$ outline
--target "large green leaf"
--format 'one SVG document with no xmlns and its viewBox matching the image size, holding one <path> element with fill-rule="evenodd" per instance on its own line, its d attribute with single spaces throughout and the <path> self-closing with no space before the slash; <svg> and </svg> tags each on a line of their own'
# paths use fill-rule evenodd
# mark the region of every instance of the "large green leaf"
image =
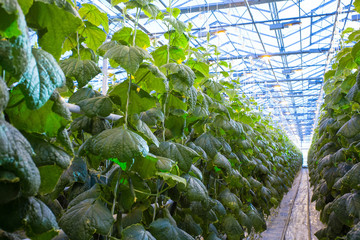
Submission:
<svg viewBox="0 0 360 240">
<path fill-rule="evenodd" d="M 49 101 L 43 106 L 39 109 L 35 110 L 30 110 L 22 99 L 23 99 L 23 94 L 19 91 L 13 90 L 10 100 L 9 105 L 14 107 L 9 107 L 5 110 L 10 119 L 12 124 L 20 130 L 24 130 L 30 133 L 36 133 L 45 134 L 49 137 L 56 137 L 59 130 L 67 125 L 68 121 L 59 115 L 53 112 L 52 108 L 54 104 L 53 102 Z"/>
<path fill-rule="evenodd" d="M 129 116 L 136 113 L 136 114 L 140 114 L 140 113 L 148 110 L 156 106 L 157 99 L 156 98 L 151 96 L 145 91 L 140 88 L 136 85 L 135 84 L 131 84 L 130 93 L 129 106 L 131 106 L 128 110 Z M 108 94 L 112 97 L 116 97 L 121 99 L 121 109 L 124 113 L 126 111 L 127 95 L 128 88 L 129 84 L 128 80 L 116 85 L 115 86 Z"/>
<path fill-rule="evenodd" d="M 29 143 L 22 135 L 18 130 L 8 123 L 0 119 L 0 166 L 2 170 L 10 171 L 20 178 L 21 182 L 20 181 L 21 191 L 23 196 L 32 196 L 36 194 L 40 186 L 40 177 L 39 172 L 32 159 L 33 151 Z"/>
<path fill-rule="evenodd" d="M 351 119 L 342 126 L 337 133 L 337 135 L 339 135 L 343 136 L 347 138 L 351 138 L 357 135 L 360 131 L 360 115 L 353 115 Z"/>
<path fill-rule="evenodd" d="M 108 117 L 113 110 L 112 104 L 113 105 L 112 101 L 107 97 L 103 96 L 98 96 L 100 97 L 91 98 L 82 100 L 77 103 L 78 107 L 79 105 L 82 112 L 83 111 L 87 117 L 94 117 L 96 116 L 101 117 Z"/>
<path fill-rule="evenodd" d="M 99 92 L 92 89 L 92 88 L 86 87 L 88 88 L 82 88 L 78 90 L 72 95 L 70 97 L 68 101 L 70 102 L 68 103 L 72 103 L 76 104 L 81 101 L 85 99 L 102 96 Z"/>
<path fill-rule="evenodd" d="M 167 22 L 180 34 L 184 33 L 184 32 L 186 28 L 186 27 L 185 23 L 179 20 L 180 19 L 170 18 L 164 18 L 163 21 Z"/>
<path fill-rule="evenodd" d="M 241 226 L 234 216 L 231 215 L 227 215 L 222 221 L 222 227 L 227 236 L 227 239 L 231 240 L 235 240 L 242 239 L 244 236 L 244 232 Z"/>
<path fill-rule="evenodd" d="M 158 240 L 166 240 L 170 239 L 175 240 L 194 240 L 194 238 L 176 226 L 172 225 L 170 221 L 168 219 L 162 218 L 155 221 L 150 224 L 150 228 L 149 230 L 154 237 Z"/>
<path fill-rule="evenodd" d="M 154 50 L 151 54 L 153 56 L 155 63 L 155 65 L 159 67 L 167 63 L 168 53 L 166 44 Z M 170 46 L 169 53 L 169 62 L 175 62 L 180 63 L 186 59 L 185 54 L 183 50 L 179 48 L 174 46 Z"/>
<path fill-rule="evenodd" d="M 194 160 L 198 159 L 200 157 L 199 156 L 195 151 L 190 148 L 180 144 L 171 142 L 161 142 L 158 148 L 156 147 L 152 147 L 151 150 L 155 155 L 166 157 L 171 159 L 177 162 L 180 169 L 184 171 L 184 172 L 188 172 L 189 171 Z"/>
<path fill-rule="evenodd" d="M 132 119 L 132 123 L 134 124 L 137 131 L 146 139 L 153 143 L 157 146 L 160 144 L 158 140 L 146 123 L 141 120 L 138 116 L 139 115 L 133 115 Z"/>
<path fill-rule="evenodd" d="M 16 37 L 20 35 L 21 34 L 21 30 L 18 26 L 18 19 L 19 15 L 23 15 L 22 11 L 20 7 L 16 1 L 0 0 L 0 35 L 7 38 Z"/>
<path fill-rule="evenodd" d="M 116 158 L 120 161 L 128 161 L 136 157 L 143 156 L 143 157 L 147 156 L 149 150 L 148 146 L 146 142 L 142 137 L 135 133 L 127 129 L 119 128 L 115 128 L 106 130 L 95 136 L 91 138 L 84 143 L 82 147 L 82 151 L 89 152 L 95 155 L 99 155 L 105 159 L 108 158 Z"/>
<path fill-rule="evenodd" d="M 170 75 L 170 83 L 173 89 L 187 96 L 194 82 L 195 77 L 196 77 L 193 71 L 188 66 L 180 64 L 174 63 L 170 63 L 162 66 L 162 68 L 166 69 L 168 73 L 174 73 Z"/>
<path fill-rule="evenodd" d="M 206 188 L 202 182 L 198 179 L 188 174 L 183 175 L 185 176 L 181 176 L 187 180 L 187 183 L 185 193 L 189 201 L 206 201 L 208 198 L 208 193 Z"/>
<path fill-rule="evenodd" d="M 39 189 L 39 193 L 44 195 L 53 191 L 56 185 L 60 178 L 60 177 L 64 170 L 60 167 L 56 165 L 44 165 L 46 166 L 42 166 L 38 167 L 40 173 L 41 179 L 41 184 Z"/>
<path fill-rule="evenodd" d="M 72 78 L 78 82 L 78 87 L 81 88 L 85 86 L 88 82 L 101 72 L 101 70 L 95 62 L 91 60 L 82 60 L 79 58 L 70 58 L 60 62 L 60 65 L 66 76 Z"/>
<path fill-rule="evenodd" d="M 188 46 L 189 42 L 189 37 L 184 34 L 185 33 L 180 34 L 176 31 L 174 30 L 170 30 L 172 31 L 167 32 L 164 34 L 165 38 L 169 40 L 169 45 L 172 46 L 180 47 L 184 49 Z"/>
<path fill-rule="evenodd" d="M 87 20 L 94 25 L 98 27 L 98 26 L 102 25 L 105 31 L 108 32 L 109 32 L 109 21 L 106 13 L 101 12 L 96 6 L 92 4 L 87 4 L 85 2 L 79 10 L 79 13 L 82 18 Z"/>
<path fill-rule="evenodd" d="M 151 233 L 145 230 L 143 226 L 139 224 L 135 224 L 128 227 L 122 231 L 122 236 L 124 240 L 156 240 L 151 234 Z"/>
<path fill-rule="evenodd" d="M 174 186 L 179 183 L 182 183 L 183 185 L 183 187 L 187 185 L 187 180 L 182 177 L 166 172 L 157 172 L 156 175 L 160 177 L 170 186 Z"/>
<path fill-rule="evenodd" d="M 230 209 L 234 211 L 239 211 L 239 210 L 242 205 L 242 203 L 238 196 L 237 196 L 233 193 L 227 188 L 220 193 L 219 198 L 220 201 L 225 207 Z"/>
<path fill-rule="evenodd" d="M 48 53 L 39 49 L 32 49 L 30 41 L 27 32 L 26 24 L 24 16 L 21 14 L 18 20 L 22 33 L 19 37 L 12 39 L 12 43 L 11 47 L 7 41 L 2 41 L 0 44 L 1 63 L 5 70 L 9 71 L 19 82 L 19 86 L 22 92 L 24 93 L 28 106 L 33 109 L 41 107 L 50 97 L 54 89 L 61 86 L 65 83 L 65 78 L 55 59 Z"/>
<path fill-rule="evenodd" d="M 165 75 L 155 66 L 151 64 L 146 63 L 142 63 L 144 64 L 141 64 L 138 70 L 135 75 L 135 81 L 137 85 L 138 85 L 148 92 L 155 91 L 158 93 L 164 93 L 168 91 L 168 83 Z"/>
<path fill-rule="evenodd" d="M 111 48 L 105 53 L 104 58 L 108 58 L 112 59 L 116 62 L 130 74 L 135 74 L 139 67 L 142 62 L 143 62 L 144 58 L 151 58 L 151 56 L 148 52 L 141 48 L 136 46 L 135 47 L 131 47 L 123 45 L 115 45 L 115 46 Z"/>
<path fill-rule="evenodd" d="M 24 74 L 26 77 L 32 77 L 27 81 L 25 80 L 20 86 L 21 90 L 24 92 L 25 98 L 29 98 L 30 106 L 39 107 L 46 103 L 52 94 L 55 89 L 64 85 L 65 83 L 65 77 L 63 73 L 54 58 L 48 53 L 40 49 L 32 49 L 32 53 L 36 61 L 36 66 L 31 66 L 34 67 L 30 70 L 33 74 L 29 76 L 26 76 L 27 74 Z M 35 73 L 38 72 L 38 75 Z"/>
<path fill-rule="evenodd" d="M 79 30 L 79 34 L 85 38 L 85 42 L 86 46 L 94 51 L 95 51 L 105 42 L 106 38 L 106 34 L 103 30 L 89 22 L 85 22 L 85 26 L 84 26 Z"/>
<path fill-rule="evenodd" d="M 35 0 L 26 17 L 27 22 L 29 26 L 41 33 L 39 39 L 39 45 L 46 51 L 52 54 L 57 60 L 60 58 L 62 45 L 66 38 L 71 34 L 77 31 L 78 28 L 82 25 L 82 21 L 75 8 L 68 1 L 56 0 Z"/>
<path fill-rule="evenodd" d="M 41 201 L 33 197 L 26 198 L 22 197 L 4 205 L 0 205 L 0 210 L 2 213 L 0 216 L 0 225 L 4 230 L 9 231 L 14 231 L 21 227 L 26 230 L 26 235 L 32 239 L 37 239 L 40 235 L 49 231 L 54 230 L 59 228 L 57 224 L 56 219 L 54 215 L 50 209 Z"/>
<path fill-rule="evenodd" d="M 122 27 L 119 31 L 115 32 L 112 38 L 112 41 L 116 41 L 128 45 L 132 46 L 135 33 L 135 32 L 132 28 L 126 27 Z M 150 39 L 148 35 L 142 31 L 140 30 L 136 30 L 136 32 L 135 45 L 141 48 L 145 49 L 149 47 L 150 45 Z"/>
<path fill-rule="evenodd" d="M 42 139 L 35 137 L 28 137 L 29 140 L 33 148 L 36 155 L 33 158 L 33 159 L 37 166 L 51 165 L 55 164 L 64 169 L 66 169 L 70 164 L 72 157 L 63 150 L 60 148 Z"/>
<path fill-rule="evenodd" d="M 194 143 L 198 146 L 202 148 L 207 154 L 207 155 L 211 157 L 215 157 L 215 156 L 222 147 L 222 145 L 220 141 L 209 133 L 204 133 L 198 137 L 195 141 Z"/>
<path fill-rule="evenodd" d="M 214 158 L 214 165 L 224 170 L 227 174 L 231 173 L 231 169 L 232 169 L 230 161 L 224 156 L 220 153 L 217 153 Z"/>
<path fill-rule="evenodd" d="M 91 239 L 94 233 L 97 233 L 105 235 L 108 234 L 114 221 L 113 217 L 110 211 L 101 200 L 92 198 L 84 200 L 67 210 L 60 220 L 59 223 L 60 226 L 69 237 L 70 239 L 77 240 L 87 240 Z"/>
</svg>

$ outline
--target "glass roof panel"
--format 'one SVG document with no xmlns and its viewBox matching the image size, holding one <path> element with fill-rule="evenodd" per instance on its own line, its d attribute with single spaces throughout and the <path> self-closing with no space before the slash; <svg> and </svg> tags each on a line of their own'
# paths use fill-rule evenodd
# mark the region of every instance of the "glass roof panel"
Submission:
<svg viewBox="0 0 360 240">
<path fill-rule="evenodd" d="M 347 27 L 359 28 L 359 22 L 350 20 L 355 13 L 353 9 L 353 0 L 323 0 L 319 1 L 309 0 L 195 0 L 172 0 L 172 6 L 181 9 L 180 20 L 186 23 L 192 23 L 193 27 L 191 33 L 198 38 L 191 42 L 192 46 L 205 46 L 207 42 L 206 36 L 208 32 L 212 33 L 209 44 L 216 45 L 221 53 L 217 58 L 214 54 L 209 60 L 213 61 L 227 61 L 232 64 L 232 78 L 240 78 L 239 93 L 255 98 L 266 114 L 271 113 L 295 141 L 308 144 L 315 124 L 321 102 L 321 91 L 324 73 L 331 65 L 331 58 L 339 50 L 340 34 Z M 121 28 L 123 3 L 112 8 L 109 0 L 78 0 L 78 4 L 87 3 L 93 3 L 107 13 L 111 21 L 111 34 Z M 142 13 L 139 27 L 151 36 L 156 38 L 157 44 L 166 44 L 165 38 L 161 35 L 168 30 L 161 21 L 150 20 Z M 164 12 L 170 1 L 159 0 L 152 2 Z M 135 17 L 135 10 L 128 10 L 129 25 L 133 25 L 132 21 Z M 117 69 L 112 71 L 116 72 L 120 77 L 125 77 L 125 72 Z M 214 34 L 219 29 L 223 30 L 221 34 Z M 98 84 L 96 78 L 93 84 Z M 263 57 L 268 54 L 269 59 Z"/>
</svg>

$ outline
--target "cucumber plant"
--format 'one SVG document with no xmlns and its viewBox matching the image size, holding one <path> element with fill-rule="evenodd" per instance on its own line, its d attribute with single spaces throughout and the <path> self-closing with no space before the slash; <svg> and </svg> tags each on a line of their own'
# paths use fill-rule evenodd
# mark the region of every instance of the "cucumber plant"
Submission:
<svg viewBox="0 0 360 240">
<path fill-rule="evenodd" d="M 109 30 L 108 16 L 91 4 L 83 4 L 78 10 L 76 3 L 69 0 L 0 0 L 0 65 L 2 76 L 0 80 L 0 196 L 0 227 L 4 236 L 13 237 L 20 233 L 32 239 L 71 239 L 75 240 L 98 239 L 240 239 L 255 232 L 266 230 L 265 218 L 273 207 L 277 207 L 290 186 L 301 165 L 302 155 L 281 130 L 259 111 L 254 101 L 240 95 L 237 86 L 240 82 L 231 79 L 227 72 L 220 73 L 231 81 L 219 81 L 218 76 L 210 73 L 210 67 L 219 66 L 232 68 L 226 62 L 208 63 L 208 50 L 217 46 L 195 48 L 190 46 L 191 27 L 179 20 L 180 10 L 172 7 L 170 2 L 166 12 L 162 12 L 149 0 L 112 1 L 113 5 L 124 1 L 122 25 L 112 36 L 110 41 L 105 41 Z M 126 79 L 110 86 L 106 96 L 91 88 L 89 81 L 102 72 L 97 63 L 100 58 L 109 59 L 110 67 L 126 70 Z M 166 23 L 165 43 L 150 50 L 150 36 L 137 28 L 141 10 L 152 19 Z M 136 17 L 133 29 L 127 26 L 126 9 L 135 9 Z M 70 113 L 64 99 L 80 107 L 82 113 Z M 29 34 L 37 36 L 37 43 L 32 46 Z M 110 114 L 122 115 L 118 121 L 111 121 Z"/>
<path fill-rule="evenodd" d="M 311 183 L 314 187 L 314 193 L 311 201 L 316 201 L 316 209 L 322 212 L 320 216 L 321 221 L 327 224 L 326 228 L 322 229 L 315 234 L 319 239 L 359 239 L 360 233 L 358 219 L 360 215 L 358 206 L 360 202 L 359 181 L 359 136 L 360 131 L 359 126 L 359 114 L 360 106 L 359 91 L 360 77 L 359 70 L 360 60 L 359 56 L 360 39 L 358 35 L 360 31 L 349 28 L 342 33 L 342 48 L 333 59 L 333 63 L 331 69 L 325 73 L 324 91 L 325 95 L 324 102 L 321 108 L 321 116 L 313 138 L 311 147 L 309 151 L 309 163 Z M 359 11 L 359 1 L 354 1 L 355 10 Z M 346 44 L 354 43 L 353 47 L 345 47 Z M 345 42 L 345 36 L 348 36 Z"/>
</svg>

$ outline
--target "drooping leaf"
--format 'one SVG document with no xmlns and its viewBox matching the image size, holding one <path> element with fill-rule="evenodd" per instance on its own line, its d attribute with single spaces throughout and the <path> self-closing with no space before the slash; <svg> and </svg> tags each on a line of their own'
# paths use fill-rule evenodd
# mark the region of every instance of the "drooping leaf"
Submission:
<svg viewBox="0 0 360 240">
<path fill-rule="evenodd" d="M 105 31 L 108 32 L 109 32 L 109 21 L 106 13 L 101 12 L 95 5 L 89 4 L 84 3 L 80 9 L 79 8 L 79 13 L 82 18 L 87 20 L 97 27 L 101 25 L 102 25 Z"/>
<path fill-rule="evenodd" d="M 159 67 L 162 66 L 167 63 L 168 53 L 166 44 L 154 50 L 151 54 L 153 56 L 155 63 L 155 65 Z M 186 59 L 184 58 L 186 58 L 183 50 L 177 47 L 171 46 L 170 45 L 169 54 L 169 58 L 170 62 L 175 62 L 180 63 Z"/>
<path fill-rule="evenodd" d="M 194 238 L 176 226 L 172 225 L 169 220 L 165 218 L 162 218 L 155 221 L 150 224 L 150 228 L 149 230 L 154 237 L 158 240 L 166 240 L 170 239 L 177 240 L 194 240 Z"/>
<path fill-rule="evenodd" d="M 78 82 L 78 87 L 81 88 L 85 86 L 92 79 L 101 72 L 101 70 L 95 62 L 91 60 L 82 60 L 79 58 L 70 58 L 60 62 L 60 65 L 66 76 L 75 80 Z"/>
<path fill-rule="evenodd" d="M 220 153 L 217 153 L 214 158 L 214 165 L 215 165 L 220 168 L 222 169 L 228 174 L 230 173 L 232 168 L 231 169 L 231 164 L 227 158 Z"/>
<path fill-rule="evenodd" d="M 136 158 L 131 168 L 132 170 L 133 171 L 137 173 L 141 178 L 146 179 L 152 178 L 157 175 L 156 174 L 157 171 L 156 164 L 158 160 L 157 159 L 154 155 L 150 154 L 149 154 L 145 157 L 140 157 Z"/>
<path fill-rule="evenodd" d="M 169 173 L 165 172 L 157 172 L 156 175 L 157 175 L 165 180 L 165 182 L 171 186 L 173 186 L 177 184 L 178 183 L 182 183 L 184 187 L 185 186 L 187 185 L 187 182 L 185 178 Z"/>
<path fill-rule="evenodd" d="M 112 41 L 116 41 L 128 45 L 132 46 L 135 33 L 134 32 L 132 28 L 126 27 L 122 27 L 119 31 L 115 32 L 112 38 Z M 149 47 L 150 45 L 150 40 L 148 35 L 142 31 L 140 30 L 136 30 L 135 45 L 141 48 L 145 49 Z"/>
<path fill-rule="evenodd" d="M 98 97 L 92 98 L 82 100 L 77 103 L 78 107 L 79 105 L 82 112 L 83 111 L 87 117 L 94 117 L 96 116 L 101 117 L 105 117 L 109 116 L 113 109 L 112 105 L 114 104 L 112 102 L 108 97 L 102 96 Z"/>
<path fill-rule="evenodd" d="M 170 30 L 172 31 L 167 32 L 164 34 L 165 38 L 169 40 L 170 47 L 171 46 L 175 46 L 180 47 L 184 49 L 186 48 L 189 42 L 189 37 L 184 34 L 185 33 L 180 34 L 176 31 L 174 30 Z"/>
<path fill-rule="evenodd" d="M 155 66 L 147 63 L 142 63 L 144 64 L 141 64 L 138 70 L 135 75 L 135 83 L 148 92 L 155 91 L 158 93 L 165 93 L 168 89 L 168 83 L 165 75 Z"/>
<path fill-rule="evenodd" d="M 8 123 L 0 119 L 0 163 L 1 169 L 9 171 L 15 174 L 20 180 L 21 192 L 23 196 L 32 196 L 36 194 L 40 186 L 40 177 L 39 172 L 32 159 L 33 151 L 29 143 L 22 135 L 18 130 Z"/>
<path fill-rule="evenodd" d="M 82 201 L 69 209 L 64 214 L 59 221 L 60 226 L 69 237 L 70 239 L 79 240 L 87 240 L 91 239 L 94 233 L 97 233 L 105 235 L 108 234 L 112 225 L 114 220 L 109 209 L 105 205 L 101 200 L 91 198 Z"/>
<path fill-rule="evenodd" d="M 56 165 L 46 165 L 38 167 L 40 173 L 41 179 L 41 184 L 39 189 L 39 193 L 44 195 L 53 191 L 60 177 L 64 170 L 60 167 Z"/>
<path fill-rule="evenodd" d="M 62 45 L 66 37 L 75 32 L 82 25 L 82 21 L 80 17 L 74 7 L 68 1 L 54 0 L 35 0 L 26 17 L 27 22 L 29 26 L 36 30 L 40 33 L 39 44 L 44 50 L 52 54 L 57 61 L 60 58 Z"/>
<path fill-rule="evenodd" d="M 156 240 L 151 234 L 151 233 L 145 230 L 143 226 L 139 224 L 135 224 L 128 227 L 122 231 L 122 236 L 124 240 Z"/>
<path fill-rule="evenodd" d="M 204 201 L 208 199 L 208 193 L 206 188 L 202 182 L 198 179 L 188 174 L 183 175 L 185 176 L 181 176 L 187 180 L 187 183 L 185 193 L 189 201 Z"/>
<path fill-rule="evenodd" d="M 119 128 L 115 128 L 106 130 L 95 136 L 86 141 L 82 146 L 82 152 L 89 152 L 95 155 L 99 155 L 105 159 L 108 158 L 116 158 L 120 161 L 128 161 L 136 157 L 141 156 L 146 157 L 149 151 L 148 146 L 146 142 L 142 137 L 135 133 L 127 129 Z"/>
<path fill-rule="evenodd" d="M 242 239 L 244 234 L 244 232 L 238 221 L 236 220 L 234 216 L 230 215 L 228 215 L 223 219 L 222 224 L 222 226 L 229 240 L 233 240 Z"/>
<path fill-rule="evenodd" d="M 21 227 L 26 230 L 27 236 L 36 239 L 37 236 L 47 232 L 51 230 L 56 230 L 59 228 L 54 215 L 50 209 L 41 201 L 33 197 L 26 198 L 22 197 L 7 204 L 0 205 L 0 210 L 2 213 L 0 216 L 0 224 L 4 230 L 9 231 L 15 231 Z"/>
<path fill-rule="evenodd" d="M 129 106 L 131 106 L 132 107 L 128 109 L 128 112 L 129 116 L 136 113 L 136 114 L 140 114 L 140 113 L 148 110 L 154 107 L 156 107 L 156 102 L 157 102 L 156 98 L 151 96 L 151 95 L 134 84 L 131 84 L 130 93 Z M 126 111 L 127 95 L 128 88 L 129 82 L 128 80 L 125 81 L 115 86 L 109 93 L 110 97 L 116 97 L 121 99 L 121 107 L 120 109 L 124 112 Z"/>
<path fill-rule="evenodd" d="M 142 62 L 143 62 L 144 58 L 151 58 L 151 56 L 148 52 L 143 49 L 136 46 L 135 47 L 131 47 L 123 45 L 116 45 L 110 49 L 105 53 L 104 58 L 108 58 L 112 59 L 116 62 L 130 74 L 135 74 L 139 67 Z"/>
<path fill-rule="evenodd" d="M 158 147 L 160 143 L 156 137 L 146 123 L 141 120 L 138 116 L 139 115 L 133 115 L 132 120 L 133 124 L 134 124 L 136 129 L 140 134 L 141 135 L 145 138 L 149 140 L 153 143 Z"/>
<path fill-rule="evenodd" d="M 106 34 L 103 30 L 89 22 L 85 22 L 85 25 L 79 30 L 79 34 L 85 38 L 85 40 L 84 42 L 88 48 L 93 49 L 91 50 L 95 51 L 105 42 L 106 38 Z"/>
<path fill-rule="evenodd" d="M 221 142 L 209 133 L 204 133 L 198 137 L 195 141 L 194 143 L 200 147 L 206 152 L 208 156 L 212 157 L 216 157 L 215 156 L 217 153 L 222 147 L 222 146 Z"/>
<path fill-rule="evenodd" d="M 33 148 L 36 155 L 32 158 L 37 166 L 40 166 L 51 165 L 55 164 L 64 169 L 65 169 L 70 165 L 71 159 L 72 157 L 63 150 L 60 148 L 42 139 L 35 137 L 32 136 L 28 138 Z"/>
<path fill-rule="evenodd" d="M 185 29 L 186 29 L 186 25 L 181 20 L 173 18 L 164 18 L 163 21 L 167 22 L 180 34 L 184 33 Z"/>
<path fill-rule="evenodd" d="M 76 104 L 81 101 L 85 99 L 96 97 L 102 96 L 101 95 L 100 93 L 96 91 L 91 88 L 82 88 L 78 90 L 72 95 L 71 95 L 68 101 L 70 102 L 68 103 L 72 103 Z"/>
<path fill-rule="evenodd" d="M 9 104 L 10 106 L 16 104 L 15 106 L 6 110 L 12 124 L 19 129 L 27 131 L 29 133 L 36 133 L 45 134 L 49 137 L 54 137 L 58 135 L 58 130 L 67 125 L 68 121 L 62 117 L 52 111 L 54 103 L 50 101 L 46 102 L 46 104 L 39 109 L 35 110 L 31 110 L 27 107 L 26 103 L 22 101 L 23 97 L 22 93 L 17 90 L 13 90 L 10 100 Z"/>
<path fill-rule="evenodd" d="M 227 188 L 226 187 L 219 195 L 219 199 L 220 201 L 225 207 L 230 209 L 234 211 L 238 211 L 242 205 L 242 203 L 240 199 L 233 193 Z"/>
<path fill-rule="evenodd" d="M 156 155 L 166 157 L 178 162 L 179 168 L 185 172 L 187 172 L 190 170 L 192 163 L 195 159 L 199 158 L 199 156 L 195 151 L 190 148 L 180 144 L 171 142 L 161 142 L 158 148 L 151 148 L 151 152 L 155 154 Z"/>
<path fill-rule="evenodd" d="M 18 24 L 18 19 L 19 15 L 23 15 L 23 13 L 19 5 L 16 1 L 11 1 L 1 0 L 0 3 L 0 35 L 7 38 L 16 37 L 20 35 L 21 33 L 21 29 L 19 29 Z"/>
</svg>

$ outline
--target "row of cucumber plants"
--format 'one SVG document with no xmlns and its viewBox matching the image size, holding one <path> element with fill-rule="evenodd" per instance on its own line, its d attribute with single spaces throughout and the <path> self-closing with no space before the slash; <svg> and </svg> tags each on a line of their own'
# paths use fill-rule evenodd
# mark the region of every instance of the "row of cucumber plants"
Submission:
<svg viewBox="0 0 360 240">
<path fill-rule="evenodd" d="M 325 97 L 318 126 L 315 131 L 312 144 L 309 153 L 310 182 L 314 187 L 314 193 L 311 201 L 316 201 L 316 209 L 321 211 L 320 219 L 327 225 L 326 228 L 322 229 L 315 234 L 319 239 L 343 239 L 354 240 L 360 238 L 360 225 L 359 221 L 360 215 L 360 171 L 360 150 L 359 146 L 360 140 L 360 104 L 359 92 L 360 80 L 359 66 L 360 64 L 360 30 L 356 30 L 349 28 L 342 33 L 342 39 L 346 36 L 348 40 L 342 44 L 356 43 L 351 47 L 344 47 L 337 54 L 331 69 L 325 73 L 325 78 L 324 89 Z M 355 1 L 355 9 L 359 12 L 360 8 L 359 1 Z"/>
<path fill-rule="evenodd" d="M 78 9 L 75 2 L 68 0 L 0 0 L 0 143 L 0 236 L 6 239 L 69 239 L 76 240 L 99 239 L 182 239 L 235 239 L 242 239 L 245 235 L 266 230 L 265 218 L 273 207 L 277 207 L 290 186 L 301 165 L 301 154 L 281 130 L 257 110 L 253 101 L 239 95 L 236 80 L 221 81 L 209 72 L 208 51 L 216 46 L 194 48 L 190 46 L 191 28 L 179 20 L 179 10 L 171 7 L 171 0 L 167 12 L 161 13 L 150 0 L 111 1 L 115 4 L 125 2 L 126 9 L 136 9 L 135 29 L 127 27 L 125 14 L 123 24 L 112 36 L 111 41 L 105 42 L 109 31 L 109 23 L 107 15 L 91 4 L 83 4 Z M 124 69 L 127 73 L 127 79 L 111 86 L 105 96 L 87 84 L 102 71 L 97 63 L 101 57 L 109 59 L 110 67 Z M 149 52 L 150 42 L 149 36 L 136 28 L 141 10 L 154 20 L 164 22 L 168 27 L 165 37 L 166 43 Z M 82 113 L 70 113 L 65 100 L 80 107 Z M 31 45 L 29 33 L 38 37 L 35 47 Z M 122 116 L 119 120 L 112 120 L 110 113 Z M 225 62 L 219 62 L 223 67 L 231 67 Z M 221 75 L 227 77 L 227 71 Z"/>
</svg>

